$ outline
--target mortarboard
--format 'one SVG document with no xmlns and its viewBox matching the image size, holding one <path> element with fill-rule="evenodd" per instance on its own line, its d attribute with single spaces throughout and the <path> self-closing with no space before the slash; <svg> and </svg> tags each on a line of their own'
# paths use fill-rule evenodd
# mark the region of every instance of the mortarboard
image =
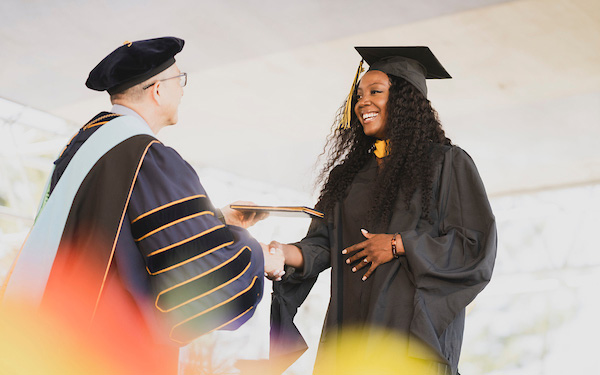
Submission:
<svg viewBox="0 0 600 375">
<path fill-rule="evenodd" d="M 349 127 L 350 112 L 350 101 L 358 80 L 359 76 L 362 71 L 362 64 L 365 60 L 369 65 L 369 70 L 376 70 L 405 79 L 415 87 L 427 98 L 427 92 L 426 79 L 435 79 L 452 78 L 433 54 L 429 48 L 424 46 L 411 46 L 409 47 L 355 47 L 362 58 L 354 80 L 345 110 L 344 116 L 342 122 L 342 127 L 346 128 Z"/>
<path fill-rule="evenodd" d="M 181 51 L 184 45 L 184 40 L 174 37 L 162 37 L 132 42 L 126 42 L 108 55 L 91 71 L 86 82 L 88 88 L 98 91 L 103 91 L 107 90 L 109 94 L 116 94 L 144 81 L 165 70 L 175 63 L 175 55 Z"/>
<path fill-rule="evenodd" d="M 378 70 L 387 74 L 403 78 L 415 86 L 426 98 L 427 94 L 426 79 L 435 79 L 452 78 L 433 54 L 428 47 L 420 46 L 416 47 L 354 47 L 369 65 L 369 70 Z"/>
</svg>

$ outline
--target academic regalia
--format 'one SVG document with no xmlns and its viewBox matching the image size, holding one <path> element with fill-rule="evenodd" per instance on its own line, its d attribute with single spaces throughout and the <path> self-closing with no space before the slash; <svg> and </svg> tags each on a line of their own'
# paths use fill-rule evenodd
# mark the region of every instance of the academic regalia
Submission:
<svg viewBox="0 0 600 375">
<path fill-rule="evenodd" d="M 108 341 L 101 351 L 110 362 L 129 357 L 133 367 L 114 373 L 177 373 L 178 347 L 201 335 L 217 329 L 235 329 L 250 318 L 262 296 L 264 263 L 261 245 L 244 229 L 222 223 L 192 167 L 175 151 L 159 142 L 144 119 L 131 109 L 116 104 L 111 112 L 102 112 L 79 130 L 57 160 L 35 223 L 0 293 L 0 298 L 26 300 L 30 307 L 53 312 L 69 321 L 70 329 L 87 333 L 85 345 L 98 341 Z M 118 95 L 166 70 L 175 63 L 175 55 L 183 49 L 184 41 L 174 36 L 125 43 L 106 56 L 90 73 L 86 83 L 87 88 Z"/>
<path fill-rule="evenodd" d="M 455 146 L 445 146 L 444 156 L 435 168 L 430 212 L 431 224 L 422 214 L 421 200 L 422 192 L 418 189 L 407 208 L 401 192 L 386 233 L 400 233 L 406 254 L 379 266 L 365 282 L 361 280 L 368 266 L 354 273 L 345 261 L 350 255 L 341 255 L 341 250 L 364 240 L 360 228 L 369 229 L 365 220 L 370 206 L 367 198 L 374 187 L 377 165 L 375 156 L 357 173 L 342 202 L 338 202 L 328 220 L 314 219 L 305 238 L 296 244 L 302 251 L 304 266 L 302 271 L 288 270 L 291 274 L 280 283 L 275 283 L 272 305 L 272 346 L 280 345 L 279 352 L 302 349 L 304 343 L 292 321 L 297 309 L 305 299 L 320 272 L 331 267 L 331 298 L 321 337 L 321 343 L 335 342 L 340 327 L 355 327 L 363 332 L 365 341 L 378 327 L 408 335 L 403 348 L 397 348 L 398 354 L 427 360 L 441 364 L 439 373 L 456 374 L 462 339 L 466 307 L 490 280 L 496 252 L 496 232 L 495 221 L 482 183 L 474 163 L 466 152 Z M 423 343 L 431 352 L 420 350 Z"/>
<path fill-rule="evenodd" d="M 74 322 L 84 320 L 82 329 L 96 326 L 121 341 L 122 329 L 130 330 L 136 326 L 134 342 L 154 354 L 144 353 L 144 361 L 170 362 L 169 371 L 176 374 L 179 347 L 208 332 L 218 329 L 236 329 L 253 315 L 256 306 L 262 297 L 264 264 L 261 246 L 244 228 L 225 225 L 216 217 L 215 210 L 192 167 L 173 149 L 165 146 L 152 136 L 143 134 L 124 140 L 101 157 L 87 174 L 70 205 L 70 209 L 40 304 L 42 310 L 60 310 L 65 303 L 77 303 L 77 311 L 69 310 Z M 86 124 L 70 142 L 56 162 L 49 189 L 51 199 L 68 165 L 79 150 L 87 141 L 94 142 L 93 134 L 117 119 L 133 117 L 103 112 Z M 164 366 L 152 370 L 162 373 Z M 119 300 L 120 310 L 113 306 Z M 140 350 L 127 345 L 127 350 Z M 81 289 L 81 285 L 86 285 L 85 294 Z"/>
</svg>

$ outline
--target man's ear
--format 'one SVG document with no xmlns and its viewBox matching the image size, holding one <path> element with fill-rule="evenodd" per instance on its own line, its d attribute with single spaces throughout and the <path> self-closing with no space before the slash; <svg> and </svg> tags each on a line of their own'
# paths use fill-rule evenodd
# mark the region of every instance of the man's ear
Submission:
<svg viewBox="0 0 600 375">
<path fill-rule="evenodd" d="M 148 90 L 152 91 L 150 93 L 151 99 L 155 104 L 160 106 L 160 105 L 162 101 L 161 93 L 162 89 L 162 82 L 158 81 L 160 82 L 156 82 L 153 86 L 148 89 Z"/>
</svg>

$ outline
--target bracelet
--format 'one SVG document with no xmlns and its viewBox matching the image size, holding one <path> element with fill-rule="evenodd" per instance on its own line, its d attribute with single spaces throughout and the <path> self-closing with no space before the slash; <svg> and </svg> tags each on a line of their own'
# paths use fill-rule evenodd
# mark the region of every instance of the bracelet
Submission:
<svg viewBox="0 0 600 375">
<path fill-rule="evenodd" d="M 397 254 L 396 241 L 396 237 L 398 234 L 399 233 L 395 233 L 392 238 L 391 241 L 391 245 L 393 257 L 397 259 L 400 256 Z"/>
</svg>

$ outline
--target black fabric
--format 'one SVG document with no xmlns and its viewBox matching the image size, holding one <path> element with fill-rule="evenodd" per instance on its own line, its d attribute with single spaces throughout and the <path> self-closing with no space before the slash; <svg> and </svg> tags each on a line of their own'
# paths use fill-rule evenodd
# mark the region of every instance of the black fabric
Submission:
<svg viewBox="0 0 600 375">
<path fill-rule="evenodd" d="M 490 280 L 495 258 L 497 241 L 494 217 L 476 167 L 468 154 L 457 146 L 445 148 L 444 158 L 435 167 L 430 212 L 432 222 L 422 217 L 421 192 L 417 191 L 407 208 L 402 196 L 397 199 L 395 210 L 386 233 L 399 233 L 406 252 L 405 256 L 380 265 L 365 283 L 359 280 L 367 268 L 352 274 L 351 266 L 337 261 L 341 240 L 344 247 L 363 239 L 360 234 L 361 212 L 365 215 L 368 204 L 357 203 L 371 191 L 377 164 L 374 158 L 358 173 L 349 190 L 347 198 L 341 203 L 343 211 L 336 210 L 328 223 L 313 221 L 306 237 L 298 243 L 304 258 L 304 268 L 275 286 L 273 299 L 278 302 L 272 331 L 292 334 L 282 342 L 300 343 L 301 338 L 293 337 L 296 327 L 287 325 L 293 320 L 286 313 L 295 314 L 299 305 L 303 302 L 319 273 L 332 266 L 332 294 L 321 339 L 322 343 L 337 339 L 340 323 L 336 313 L 339 308 L 344 308 L 343 325 L 350 319 L 359 324 L 366 343 L 379 328 L 402 335 L 406 338 L 397 348 L 397 354 L 448 365 L 452 374 L 456 374 L 461 349 L 466 307 Z M 343 288 L 343 301 L 338 300 L 338 288 Z M 344 273 L 343 284 L 339 285 L 338 272 Z M 338 224 L 344 226 L 341 239 L 337 228 Z"/>
<path fill-rule="evenodd" d="M 427 46 L 402 46 L 400 47 L 354 47 L 363 58 L 371 67 L 376 64 L 392 57 L 401 57 L 405 59 L 413 60 L 421 66 L 422 73 L 426 79 L 435 79 L 452 78 Z"/>
<path fill-rule="evenodd" d="M 296 352 L 298 356 L 308 348 L 306 342 L 293 321 L 300 305 L 304 302 L 313 286 L 317 280 L 318 276 L 302 282 L 296 281 L 294 282 L 292 277 L 287 276 L 286 283 L 278 282 L 273 282 L 273 291 L 271 303 L 270 354 L 270 358 L 274 358 Z M 293 275 L 295 269 L 291 267 L 286 267 L 286 275 Z M 295 361 L 298 358 L 294 358 L 291 362 Z"/>
<path fill-rule="evenodd" d="M 427 92 L 426 79 L 441 79 L 452 78 L 427 46 L 406 46 L 404 47 L 354 47 L 369 65 L 369 70 L 376 70 L 405 79 L 414 86 L 427 98 Z"/>
<path fill-rule="evenodd" d="M 161 271 L 180 264 L 218 246 L 230 243 L 233 243 L 234 239 L 231 233 L 226 227 L 223 227 L 203 235 L 183 244 L 148 257 L 147 261 L 148 269 L 152 275 Z"/>
<path fill-rule="evenodd" d="M 342 307 L 344 304 L 344 272 L 337 272 L 336 278 L 338 287 L 336 291 L 337 297 L 339 304 L 337 311 L 337 319 L 339 323 L 338 330 L 341 330 L 344 319 L 344 311 Z M 340 255 L 342 250 L 344 249 L 343 242 L 339 242 L 337 258 L 336 264 L 337 264 L 339 270 L 343 269 L 344 263 L 344 258 Z M 343 230 L 344 225 L 339 225 L 337 229 L 337 234 L 338 238 L 342 239 L 344 231 Z M 343 217 L 342 209 L 341 205 L 338 205 L 339 217 Z"/>
<path fill-rule="evenodd" d="M 175 63 L 174 56 L 181 51 L 184 45 L 184 40 L 174 37 L 164 37 L 130 42 L 126 42 L 108 55 L 91 71 L 86 82 L 88 88 L 98 91 L 107 91 L 111 94 L 116 94 L 144 81 L 165 70 Z"/>
<path fill-rule="evenodd" d="M 256 281 L 256 277 L 254 285 L 236 298 L 216 308 L 198 315 L 175 327 L 171 333 L 171 337 L 176 340 L 182 342 L 188 342 L 199 336 L 207 333 L 211 331 L 216 327 L 220 327 L 220 329 L 235 329 L 239 327 L 238 318 L 253 308 L 256 300 L 256 296 L 262 294 L 262 284 Z"/>
<path fill-rule="evenodd" d="M 208 211 L 212 211 L 212 205 L 210 201 L 207 197 L 197 197 L 192 199 L 186 200 L 170 206 L 168 206 L 132 222 L 131 226 L 132 234 L 136 240 L 159 228 L 167 224 L 194 214 Z"/>
<path fill-rule="evenodd" d="M 193 298 L 201 295 L 218 287 L 242 274 L 250 263 L 251 259 L 251 252 L 249 248 L 245 248 L 234 260 L 217 269 L 212 272 L 160 295 L 157 301 L 157 306 L 163 310 L 169 310 Z"/>
<path fill-rule="evenodd" d="M 418 62 L 414 60 L 401 57 L 386 57 L 370 65 L 369 71 L 374 70 L 381 71 L 387 74 L 402 78 L 409 82 L 415 87 L 427 98 L 427 93 L 426 78 L 427 70 Z"/>
</svg>

